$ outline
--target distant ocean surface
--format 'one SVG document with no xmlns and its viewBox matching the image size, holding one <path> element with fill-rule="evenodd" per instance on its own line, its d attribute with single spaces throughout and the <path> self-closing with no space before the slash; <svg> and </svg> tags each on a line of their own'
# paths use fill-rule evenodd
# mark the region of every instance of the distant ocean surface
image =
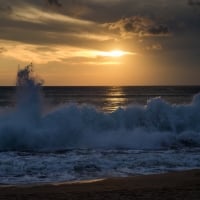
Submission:
<svg viewBox="0 0 200 200">
<path fill-rule="evenodd" d="M 119 176 L 126 176 L 142 174 L 160 173 L 179 170 L 200 168 L 200 95 L 200 86 L 145 86 L 107 87 L 41 87 L 35 80 L 29 79 L 29 74 L 24 71 L 18 77 L 20 83 L 18 87 L 0 87 L 0 184 L 19 184 L 92 179 Z"/>
<path fill-rule="evenodd" d="M 146 105 L 148 100 L 156 97 L 160 97 L 164 100 L 172 104 L 187 104 L 191 102 L 194 95 L 200 92 L 200 86 L 79 86 L 69 86 L 53 87 L 47 86 L 42 88 L 42 94 L 44 98 L 44 104 L 51 106 L 57 106 L 63 104 L 75 103 L 81 105 L 85 104 L 87 105 L 91 105 L 98 109 L 106 112 L 110 112 L 114 111 L 120 107 L 126 107 L 135 104 Z M 12 106 L 16 104 L 16 87 L 0 87 L 0 106 Z"/>
</svg>

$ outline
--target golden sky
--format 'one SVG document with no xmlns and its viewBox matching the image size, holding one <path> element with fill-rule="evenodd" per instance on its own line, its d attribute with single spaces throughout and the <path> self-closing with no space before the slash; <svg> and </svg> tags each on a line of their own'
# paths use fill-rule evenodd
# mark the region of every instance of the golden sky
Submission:
<svg viewBox="0 0 200 200">
<path fill-rule="evenodd" d="M 200 68 L 199 64 L 200 56 L 200 28 L 199 24 L 200 18 L 200 5 L 198 1 L 140 0 L 26 0 L 18 0 L 12 1 L 0 0 L 0 85 L 15 85 L 15 78 L 18 67 L 22 67 L 32 62 L 34 65 L 36 73 L 45 81 L 45 85 L 196 85 L 200 84 Z"/>
</svg>

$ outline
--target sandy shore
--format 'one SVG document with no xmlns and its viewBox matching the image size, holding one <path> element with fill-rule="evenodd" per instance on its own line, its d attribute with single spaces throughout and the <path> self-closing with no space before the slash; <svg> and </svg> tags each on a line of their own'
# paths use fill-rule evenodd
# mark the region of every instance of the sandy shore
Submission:
<svg viewBox="0 0 200 200">
<path fill-rule="evenodd" d="M 62 200 L 66 199 L 73 200 L 97 200 L 103 199 L 110 200 L 118 199 L 123 200 L 135 199 L 160 200 L 171 200 L 175 199 L 186 200 L 200 200 L 200 170 L 190 170 L 192 171 L 177 172 L 155 175 L 150 175 L 133 177 L 123 178 L 114 178 L 103 180 L 95 181 L 70 183 L 50 184 L 41 185 L 13 186 L 0 186 L 0 199 L 7 200 L 13 199 L 20 200 Z"/>
</svg>

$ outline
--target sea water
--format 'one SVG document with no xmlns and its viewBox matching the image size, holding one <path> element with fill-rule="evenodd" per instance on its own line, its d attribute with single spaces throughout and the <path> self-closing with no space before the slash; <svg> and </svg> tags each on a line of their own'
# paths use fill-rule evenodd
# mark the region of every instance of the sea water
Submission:
<svg viewBox="0 0 200 200">
<path fill-rule="evenodd" d="M 140 86 L 118 87 L 42 87 L 42 82 L 33 76 L 31 65 L 18 72 L 16 87 L 0 87 L 0 184 L 17 184 L 92 179 L 109 177 L 156 173 L 197 168 L 200 168 L 200 94 L 200 86 L 168 86 L 144 87 Z"/>
</svg>

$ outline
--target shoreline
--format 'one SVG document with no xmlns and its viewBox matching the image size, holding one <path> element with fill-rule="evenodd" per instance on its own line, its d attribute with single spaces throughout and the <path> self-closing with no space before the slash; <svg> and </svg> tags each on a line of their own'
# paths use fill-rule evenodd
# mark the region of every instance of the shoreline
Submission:
<svg viewBox="0 0 200 200">
<path fill-rule="evenodd" d="M 8 200 L 15 199 L 27 200 L 28 199 L 34 200 L 45 199 L 53 200 L 68 199 L 72 200 L 85 199 L 89 200 L 92 199 L 111 199 L 109 200 L 120 199 L 124 200 L 133 199 L 147 199 L 151 200 L 161 199 L 166 200 L 164 199 L 196 200 L 200 200 L 200 169 L 193 169 L 195 170 L 182 171 L 166 173 L 162 174 L 144 175 L 135 176 L 131 177 L 115 178 L 101 179 L 84 181 L 72 182 L 66 182 L 54 183 L 31 185 L 0 185 L 0 199 Z"/>
</svg>

